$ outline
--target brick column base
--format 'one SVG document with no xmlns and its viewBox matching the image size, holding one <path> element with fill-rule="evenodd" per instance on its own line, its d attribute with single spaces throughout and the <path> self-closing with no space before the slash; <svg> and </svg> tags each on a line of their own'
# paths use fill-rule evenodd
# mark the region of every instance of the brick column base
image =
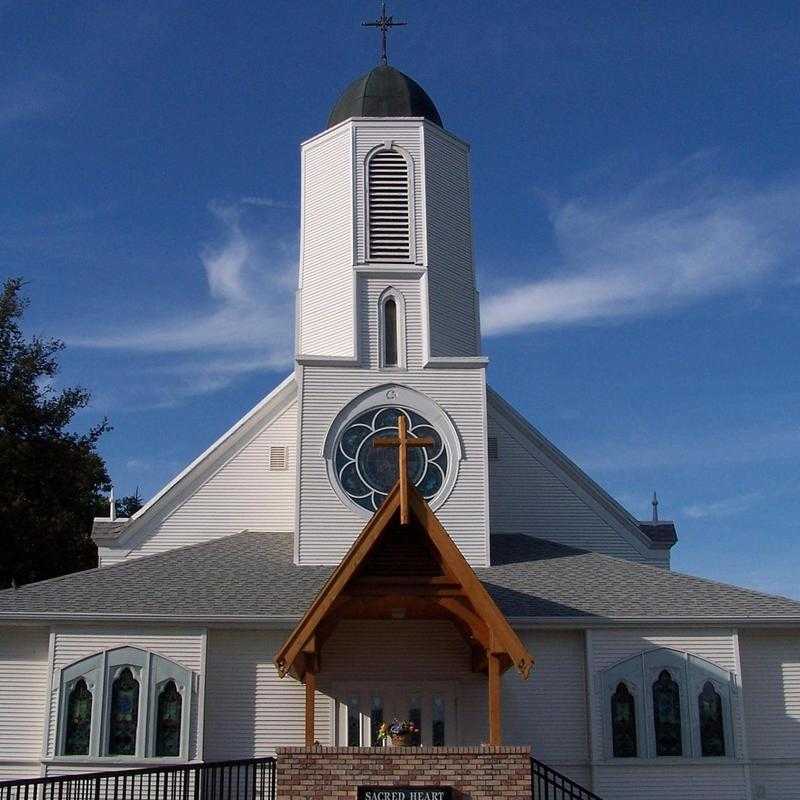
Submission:
<svg viewBox="0 0 800 800">
<path fill-rule="evenodd" d="M 452 786 L 455 796 L 461 800 L 531 800 L 531 774 L 530 749 L 525 747 L 468 747 L 426 748 L 380 747 L 372 748 L 328 747 L 279 747 L 277 751 L 277 800 L 356 800 L 357 786 Z"/>
</svg>

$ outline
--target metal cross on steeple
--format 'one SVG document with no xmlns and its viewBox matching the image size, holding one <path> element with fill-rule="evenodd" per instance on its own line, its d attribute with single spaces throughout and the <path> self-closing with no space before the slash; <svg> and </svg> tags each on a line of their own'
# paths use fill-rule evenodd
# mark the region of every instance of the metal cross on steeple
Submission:
<svg viewBox="0 0 800 800">
<path fill-rule="evenodd" d="M 388 64 L 387 47 L 387 34 L 390 29 L 396 26 L 404 26 L 408 24 L 407 22 L 394 20 L 393 16 L 387 16 L 385 0 L 382 0 L 382 13 L 379 19 L 371 22 L 363 21 L 361 26 L 368 27 L 375 27 L 380 29 L 382 40 L 382 48 L 380 62 L 383 66 Z"/>
</svg>

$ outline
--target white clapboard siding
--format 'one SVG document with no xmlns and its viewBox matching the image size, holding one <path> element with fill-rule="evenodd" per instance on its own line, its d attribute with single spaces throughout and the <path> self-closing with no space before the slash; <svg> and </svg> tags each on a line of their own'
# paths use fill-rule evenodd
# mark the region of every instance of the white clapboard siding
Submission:
<svg viewBox="0 0 800 800">
<path fill-rule="evenodd" d="M 562 765 L 566 774 L 578 781 L 574 766 L 586 767 L 589 762 L 584 640 L 582 631 L 521 631 L 520 636 L 535 660 L 535 666 L 527 682 L 512 668 L 503 677 L 503 738 L 505 744 L 531 746 L 534 756 L 557 769 Z"/>
<path fill-rule="evenodd" d="M 153 554 L 226 536 L 247 529 L 273 531 L 291 531 L 294 527 L 296 480 L 296 448 L 297 408 L 294 400 L 276 417 L 269 417 L 216 472 L 212 474 L 180 505 L 165 517 L 159 516 L 157 507 L 152 509 L 149 524 L 126 546 L 104 550 L 102 564 L 107 565 L 126 558 Z M 286 469 L 270 469 L 273 447 L 286 447 Z"/>
<path fill-rule="evenodd" d="M 0 632 L 0 780 L 39 776 L 40 765 L 36 761 L 42 757 L 44 726 L 47 715 L 49 631 L 44 628 L 30 628 L 4 627 Z"/>
<path fill-rule="evenodd" d="M 619 766 L 599 766 L 595 768 L 595 782 L 593 791 L 605 800 L 751 800 L 747 790 L 745 767 L 737 762 L 726 764 L 705 765 L 697 763 L 667 766 L 656 763 L 625 767 Z"/>
<path fill-rule="evenodd" d="M 423 177 L 422 152 L 422 123 L 410 121 L 373 121 L 365 120 L 352 123 L 354 140 L 355 214 L 356 245 L 355 250 L 358 263 L 365 263 L 367 259 L 366 238 L 366 161 L 371 152 L 382 146 L 391 145 L 402 149 L 413 162 L 410 187 L 413 204 L 412 215 L 414 223 L 412 246 L 412 253 L 416 253 L 416 263 L 424 263 L 425 242 Z"/>
<path fill-rule="evenodd" d="M 473 258 L 468 147 L 433 125 L 425 125 L 424 133 L 427 229 L 430 345 L 430 356 L 438 357 L 474 356 L 480 354 L 480 339 Z"/>
<path fill-rule="evenodd" d="M 492 528 L 493 533 L 524 534 L 579 548 L 646 563 L 662 563 L 663 557 L 659 551 L 648 551 L 642 544 L 632 541 L 632 534 L 613 524 L 577 490 L 573 481 L 562 474 L 538 447 L 536 442 L 517 426 L 508 420 L 502 410 L 490 398 L 487 408 L 488 435 L 496 438 L 498 458 L 489 460 L 489 488 Z"/>
<path fill-rule="evenodd" d="M 115 629 L 107 626 L 86 626 L 62 629 L 56 632 L 53 657 L 54 670 L 50 703 L 50 716 L 48 754 L 52 756 L 55 751 L 58 695 L 61 669 L 79 660 L 105 650 L 125 646 L 129 646 L 151 651 L 174 661 L 190 670 L 197 676 L 195 691 L 198 685 L 202 667 L 204 643 L 204 631 L 197 629 L 127 628 L 119 627 Z M 193 693 L 192 708 L 190 721 L 189 752 L 193 759 L 197 753 L 197 725 L 199 698 Z"/>
<path fill-rule="evenodd" d="M 272 659 L 291 631 L 286 631 L 209 630 L 207 665 L 206 701 L 204 724 L 204 759 L 212 760 L 268 756 L 279 745 L 304 745 L 304 686 L 290 677 L 280 679 Z M 331 743 L 332 722 L 330 701 L 318 692 L 315 707 L 315 737 L 323 744 Z"/>
<path fill-rule="evenodd" d="M 298 312 L 298 352 L 305 355 L 340 357 L 354 356 L 353 237 L 353 198 L 352 142 L 350 126 L 345 125 L 305 143 L 302 150 L 302 181 L 300 285 Z"/>
<path fill-rule="evenodd" d="M 753 800 L 796 800 L 800 783 L 800 765 L 795 758 L 793 762 L 766 764 L 756 762 L 750 766 L 750 775 Z"/>
<path fill-rule="evenodd" d="M 795 630 L 757 633 L 740 631 L 739 636 L 742 676 L 749 749 L 751 759 L 791 759 L 800 766 L 800 632 Z M 800 783 L 796 788 L 800 796 Z M 767 793 L 768 799 L 774 795 Z"/>
<path fill-rule="evenodd" d="M 485 471 L 486 457 L 484 414 L 484 369 L 409 370 L 401 373 L 385 373 L 354 368 L 304 367 L 302 380 L 303 416 L 301 431 L 301 455 L 299 546 L 300 563 L 317 564 L 337 564 L 365 525 L 366 519 L 344 504 L 330 486 L 323 450 L 326 437 L 333 421 L 346 404 L 366 391 L 394 380 L 420 392 L 441 406 L 450 417 L 460 435 L 464 455 L 455 485 L 448 499 L 437 511 L 438 516 L 466 558 L 474 565 L 484 565 L 488 562 Z"/>
</svg>

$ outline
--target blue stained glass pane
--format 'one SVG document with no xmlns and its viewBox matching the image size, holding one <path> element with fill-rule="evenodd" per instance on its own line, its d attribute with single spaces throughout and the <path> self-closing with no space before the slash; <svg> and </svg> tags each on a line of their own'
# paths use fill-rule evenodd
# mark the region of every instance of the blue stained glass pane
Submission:
<svg viewBox="0 0 800 800">
<path fill-rule="evenodd" d="M 168 756 L 176 757 L 180 755 L 181 720 L 182 712 L 182 698 L 174 681 L 169 680 L 159 694 L 158 704 L 156 740 L 156 756 Z"/>
<path fill-rule="evenodd" d="M 85 680 L 81 678 L 76 682 L 69 695 L 66 718 L 66 733 L 64 743 L 64 755 L 88 755 L 91 729 L 92 695 L 87 686 Z"/>
<path fill-rule="evenodd" d="M 108 755 L 135 755 L 137 727 L 138 723 L 139 686 L 130 669 L 126 667 L 113 682 L 110 715 Z"/>
</svg>

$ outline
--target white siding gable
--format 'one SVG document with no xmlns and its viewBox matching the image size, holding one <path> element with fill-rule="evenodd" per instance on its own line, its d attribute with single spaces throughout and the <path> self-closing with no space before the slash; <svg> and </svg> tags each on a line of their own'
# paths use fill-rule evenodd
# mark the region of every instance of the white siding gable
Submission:
<svg viewBox="0 0 800 800">
<path fill-rule="evenodd" d="M 543 437 L 507 406 L 496 393 L 489 390 L 487 399 L 488 435 L 496 438 L 498 458 L 489 460 L 489 490 L 493 532 L 500 534 L 524 534 L 579 548 L 636 561 L 661 565 L 668 564 L 666 551 L 649 549 L 643 534 L 634 531 L 634 524 L 596 500 L 597 487 L 591 484 L 574 464 L 571 476 L 552 458 L 543 445 Z"/>
<path fill-rule="evenodd" d="M 101 549 L 101 564 L 107 565 L 129 557 L 148 555 L 221 537 L 249 529 L 269 531 L 291 531 L 294 525 L 296 480 L 297 409 L 295 384 L 293 378 L 277 388 L 272 403 L 263 403 L 227 434 L 168 491 L 136 515 L 115 547 Z M 284 448 L 284 468 L 277 469 L 273 448 Z"/>
</svg>

